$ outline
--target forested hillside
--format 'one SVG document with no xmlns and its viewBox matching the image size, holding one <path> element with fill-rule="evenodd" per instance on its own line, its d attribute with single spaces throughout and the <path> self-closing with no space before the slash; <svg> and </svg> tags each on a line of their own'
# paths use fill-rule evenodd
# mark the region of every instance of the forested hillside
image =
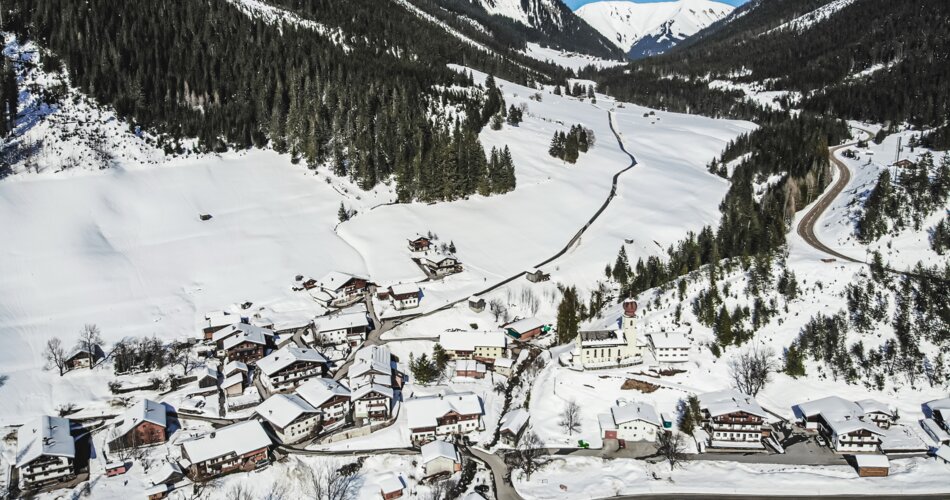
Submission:
<svg viewBox="0 0 950 500">
<path fill-rule="evenodd" d="M 449 62 L 464 62 L 516 81 L 546 77 L 539 72 L 470 45 L 394 3 L 365 0 L 273 1 L 273 6 L 290 10 L 304 22 L 277 22 L 242 11 L 236 1 L 181 2 L 166 0 L 142 3 L 118 3 L 106 1 L 15 0 L 4 28 L 50 49 L 52 64 L 68 71 L 73 85 L 102 103 L 113 106 L 120 116 L 159 135 L 167 151 L 181 150 L 181 140 L 195 136 L 204 150 L 272 146 L 314 166 L 329 161 L 337 174 L 349 176 L 365 190 L 395 175 L 399 200 L 447 200 L 474 193 L 480 185 L 495 193 L 512 189 L 511 182 L 493 179 L 488 160 L 476 134 L 504 104 L 487 97 L 490 91 L 472 88 L 469 78 L 446 67 Z"/>
</svg>

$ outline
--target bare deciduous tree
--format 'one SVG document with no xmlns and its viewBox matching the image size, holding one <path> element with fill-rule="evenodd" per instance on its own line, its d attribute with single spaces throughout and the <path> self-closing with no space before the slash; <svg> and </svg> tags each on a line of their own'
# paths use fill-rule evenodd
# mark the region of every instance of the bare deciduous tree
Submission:
<svg viewBox="0 0 950 500">
<path fill-rule="evenodd" d="M 669 463 L 672 471 L 677 466 L 682 464 L 687 458 L 685 452 L 686 446 L 683 435 L 684 434 L 660 431 L 657 442 L 658 449 L 658 453 L 663 459 Z"/>
<path fill-rule="evenodd" d="M 351 500 L 356 497 L 360 475 L 358 474 L 345 475 L 328 463 L 324 463 L 310 469 L 309 480 L 308 486 L 315 499 L 320 500 Z"/>
<path fill-rule="evenodd" d="M 53 337 L 47 341 L 46 348 L 44 353 L 49 368 L 58 368 L 60 376 L 63 376 L 66 370 L 66 353 L 59 338 Z"/>
<path fill-rule="evenodd" d="M 93 324 L 86 324 L 80 333 L 80 347 L 86 351 L 89 359 L 89 366 L 91 370 L 94 366 L 95 362 L 95 355 L 96 351 L 102 343 L 101 333 L 97 325 Z"/>
<path fill-rule="evenodd" d="M 736 389 L 745 394 L 755 397 L 765 386 L 770 381 L 772 373 L 775 369 L 776 364 L 774 351 L 770 348 L 751 347 L 732 357 L 728 363 L 730 375 Z"/>
<path fill-rule="evenodd" d="M 542 464 L 541 459 L 545 453 L 541 440 L 537 434 L 529 427 L 522 435 L 516 451 L 515 456 L 518 466 L 524 471 L 526 478 L 530 480 L 531 475 L 540 468 Z"/>
<path fill-rule="evenodd" d="M 230 500 L 255 500 L 256 496 L 254 492 L 250 487 L 246 486 L 242 483 L 236 483 L 227 491 L 227 498 Z"/>
<path fill-rule="evenodd" d="M 569 400 L 565 406 L 561 414 L 561 421 L 560 423 L 561 427 L 571 435 L 575 432 L 579 432 L 581 427 L 580 422 L 580 406 L 573 400 Z"/>
<path fill-rule="evenodd" d="M 503 316 L 507 316 L 507 308 L 501 300 L 496 298 L 489 301 L 489 309 L 493 316 L 496 322 Z"/>
<path fill-rule="evenodd" d="M 199 365 L 199 361 L 196 358 L 192 356 L 191 347 L 187 343 L 177 342 L 171 346 L 169 353 L 169 361 L 176 366 L 181 367 L 183 374 L 187 376 L 191 371 Z"/>
</svg>

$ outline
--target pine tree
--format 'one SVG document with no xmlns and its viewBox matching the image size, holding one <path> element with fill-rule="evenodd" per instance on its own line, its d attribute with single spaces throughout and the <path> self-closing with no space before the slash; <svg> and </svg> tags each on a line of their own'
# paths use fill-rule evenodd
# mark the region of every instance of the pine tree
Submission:
<svg viewBox="0 0 950 500">
<path fill-rule="evenodd" d="M 564 140 L 561 132 L 555 132 L 550 145 L 549 150 L 549 155 L 556 158 L 563 159 L 564 155 Z"/>
<path fill-rule="evenodd" d="M 342 202 L 341 203 L 338 212 L 338 219 L 340 222 L 344 222 L 350 219 L 349 213 Z"/>
<path fill-rule="evenodd" d="M 558 342 L 562 344 L 572 342 L 577 335 L 580 321 L 578 315 L 580 307 L 576 289 L 573 287 L 569 287 L 564 290 L 562 299 L 557 310 L 557 326 Z"/>
</svg>

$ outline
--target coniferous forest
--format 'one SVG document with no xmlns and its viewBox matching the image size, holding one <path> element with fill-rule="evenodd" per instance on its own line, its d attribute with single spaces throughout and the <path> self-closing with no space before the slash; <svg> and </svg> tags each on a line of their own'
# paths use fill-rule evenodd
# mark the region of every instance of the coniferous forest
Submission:
<svg viewBox="0 0 950 500">
<path fill-rule="evenodd" d="M 181 152 L 180 139 L 196 137 L 204 150 L 271 146 L 313 166 L 329 162 L 336 174 L 348 176 L 366 190 L 391 177 L 396 179 L 399 201 L 451 200 L 477 192 L 487 194 L 512 190 L 514 180 L 498 178 L 500 169 L 493 170 L 476 134 L 484 126 L 483 107 L 499 106 L 487 92 L 461 92 L 452 88 L 473 86 L 470 77 L 445 67 L 460 54 L 471 64 L 515 81 L 539 78 L 540 74 L 452 38 L 395 4 L 382 6 L 372 0 L 316 1 L 282 0 L 276 3 L 303 17 L 318 12 L 324 31 L 287 23 L 270 24 L 239 11 L 227 1 L 185 2 L 166 0 L 138 3 L 108 1 L 16 0 L 4 27 L 53 51 L 48 63 L 68 71 L 73 85 L 103 103 L 114 107 L 120 116 L 159 135 L 167 152 Z M 393 11 L 380 16 L 380 7 Z"/>
</svg>

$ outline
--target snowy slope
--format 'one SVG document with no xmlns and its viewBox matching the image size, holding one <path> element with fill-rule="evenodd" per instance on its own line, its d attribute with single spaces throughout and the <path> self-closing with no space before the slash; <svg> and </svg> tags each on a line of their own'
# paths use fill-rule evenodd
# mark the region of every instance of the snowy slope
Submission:
<svg viewBox="0 0 950 500">
<path fill-rule="evenodd" d="M 544 23 L 550 22 L 557 26 L 563 26 L 561 11 L 556 4 L 560 0 L 474 0 L 479 4 L 490 14 L 499 15 L 513 19 L 527 26 L 537 27 Z"/>
<path fill-rule="evenodd" d="M 638 42 L 651 43 L 667 48 L 708 26 L 732 12 L 733 7 L 725 4 L 708 0 L 679 0 L 674 2 L 639 3 L 628 1 L 607 1 L 590 3 L 579 8 L 575 13 L 624 51 L 630 51 Z"/>
</svg>

